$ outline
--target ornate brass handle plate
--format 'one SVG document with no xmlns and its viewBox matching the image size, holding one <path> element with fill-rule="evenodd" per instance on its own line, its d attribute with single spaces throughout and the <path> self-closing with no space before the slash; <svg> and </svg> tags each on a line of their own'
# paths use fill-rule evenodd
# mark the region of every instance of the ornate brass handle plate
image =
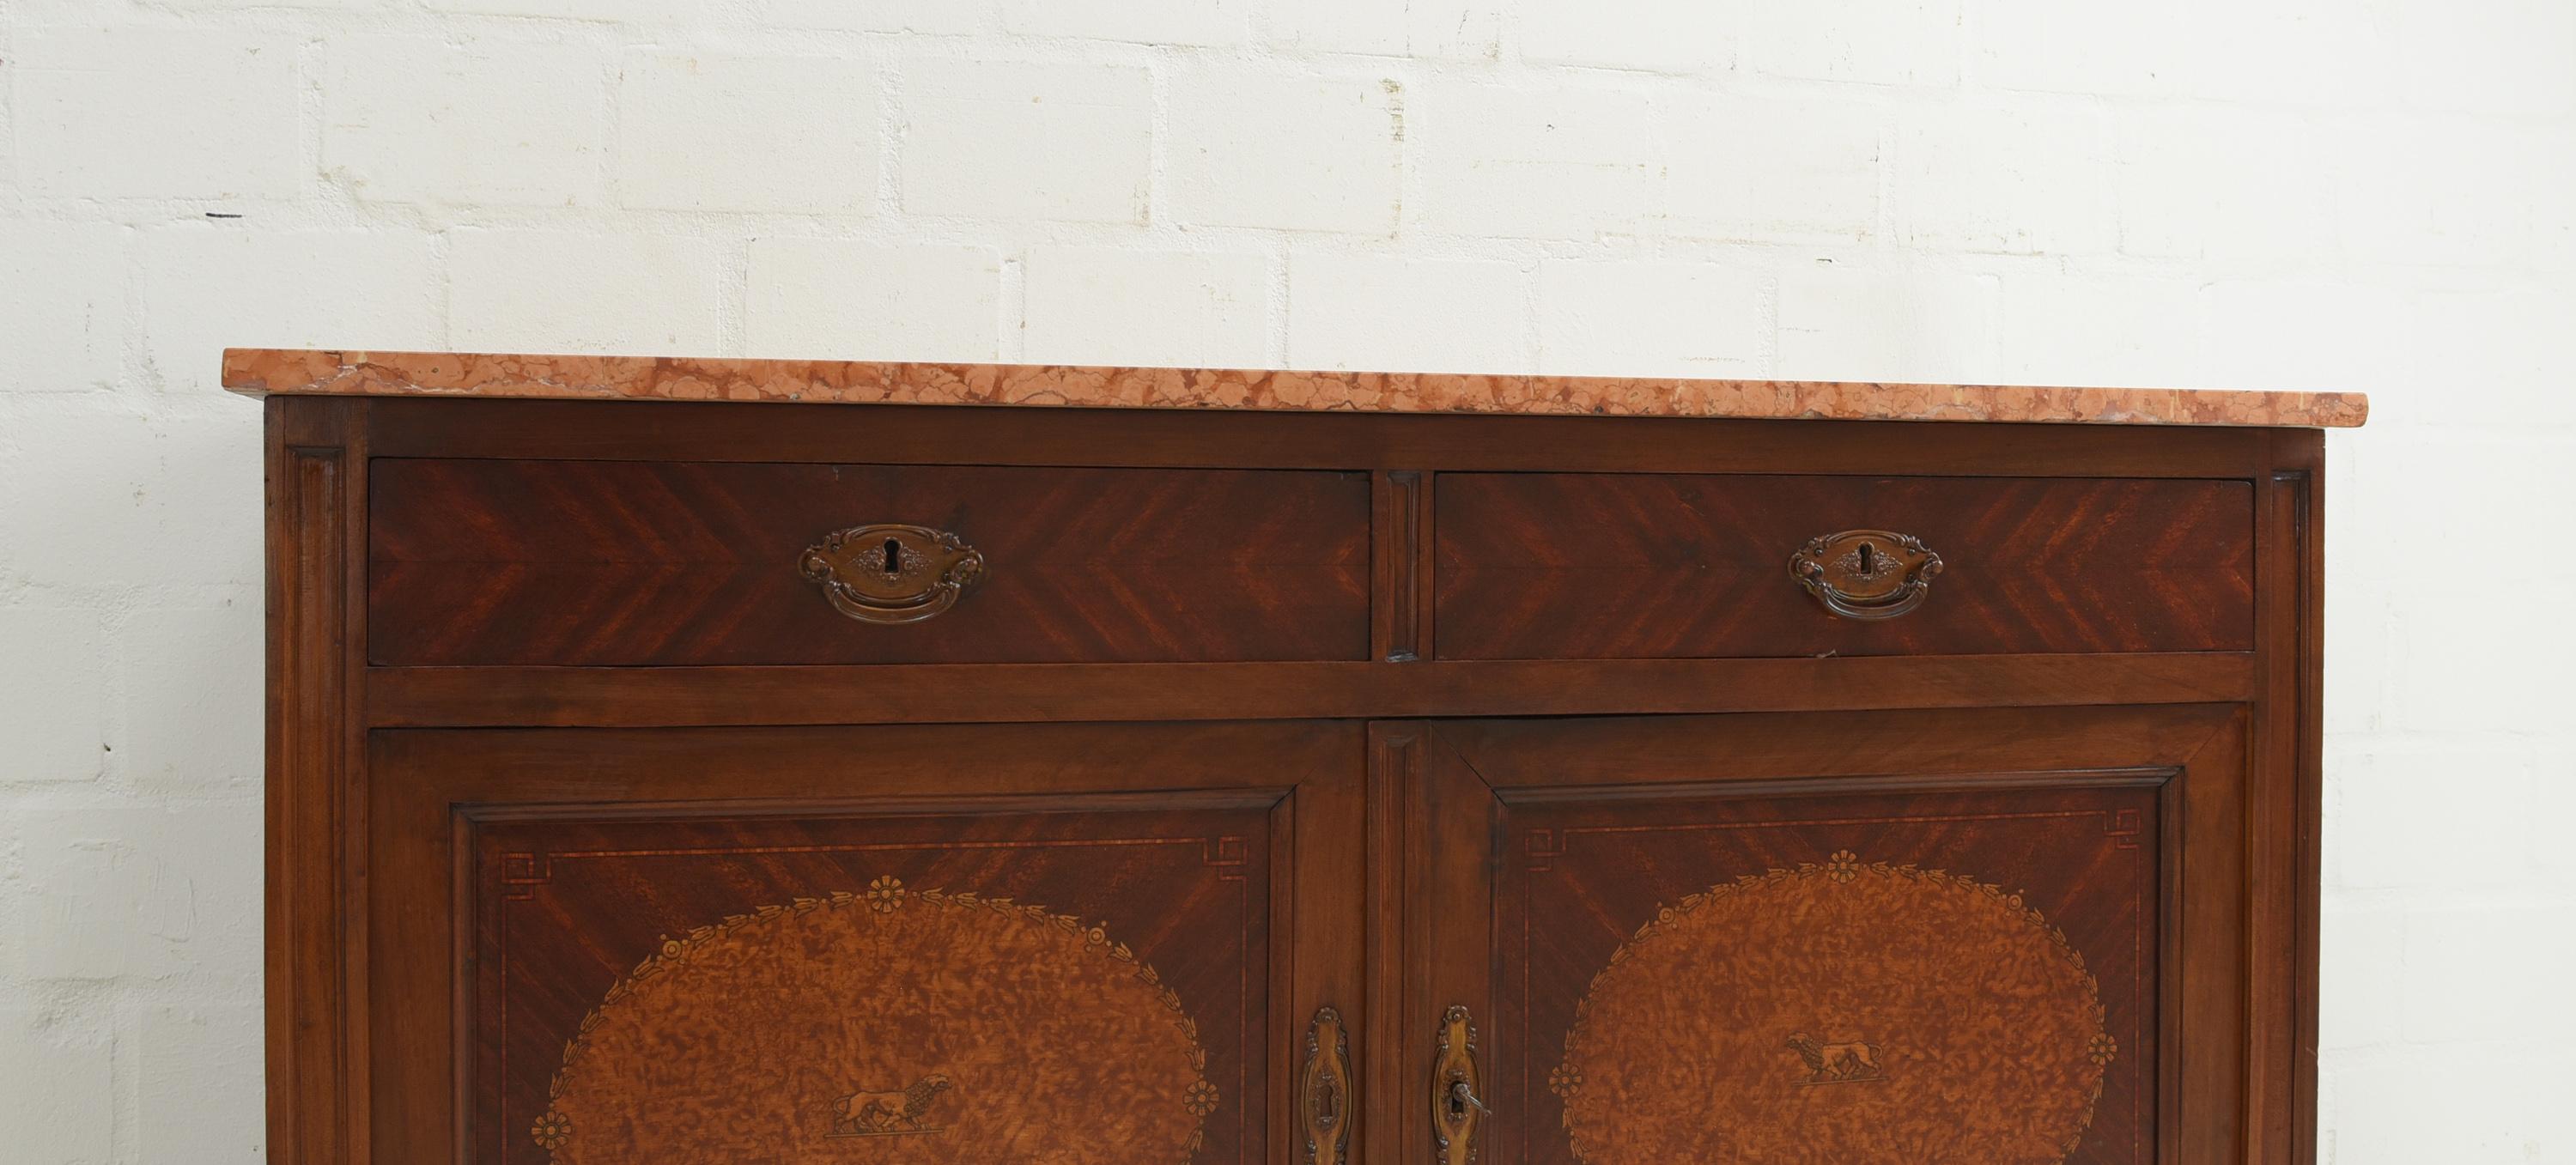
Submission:
<svg viewBox="0 0 2576 1165">
<path fill-rule="evenodd" d="M 1465 1005 L 1450 1006 L 1441 1021 L 1432 1084 L 1433 1127 L 1440 1165 L 1467 1165 L 1477 1158 L 1476 1133 L 1483 1119 L 1492 1114 L 1480 1097 L 1484 1085 L 1476 1059 L 1476 1033 Z"/>
<path fill-rule="evenodd" d="M 836 611 L 865 623 L 890 625 L 922 622 L 947 611 L 986 573 L 985 557 L 954 534 L 913 525 L 883 524 L 848 528 L 831 533 L 803 553 L 799 563 L 800 574 L 819 585 Z"/>
<path fill-rule="evenodd" d="M 1305 1140 L 1307 1165 L 1346 1165 L 1354 1087 L 1348 1060 L 1347 1034 L 1336 1009 L 1328 1006 L 1318 1009 L 1308 1031 L 1306 1062 L 1299 1081 L 1300 1124 Z"/>
<path fill-rule="evenodd" d="M 1931 580 L 1943 570 L 1943 560 L 1913 536 L 1878 530 L 1854 530 L 1818 537 L 1805 544 L 1790 560 L 1790 572 L 1797 582 L 1835 616 L 1861 620 L 1890 620 L 1911 612 L 1925 601 Z"/>
</svg>

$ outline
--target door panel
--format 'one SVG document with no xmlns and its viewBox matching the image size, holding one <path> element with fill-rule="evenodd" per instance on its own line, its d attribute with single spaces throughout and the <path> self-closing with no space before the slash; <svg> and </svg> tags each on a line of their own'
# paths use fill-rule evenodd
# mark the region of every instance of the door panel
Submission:
<svg viewBox="0 0 2576 1165">
<path fill-rule="evenodd" d="M 2096 783 L 2063 773 L 2064 785 L 1991 793 L 1866 796 L 1791 790 L 1505 805 L 1495 942 L 1496 1030 L 1519 1032 L 1497 1101 L 1522 1114 L 1520 1161 L 1764 1160 L 2025 1162 L 2074 1160 L 2151 1161 L 2154 1051 L 2157 866 L 2154 838 L 2162 773 Z M 1539 1130 L 1562 1130 L 1563 1152 L 1536 1148 Z"/>
<path fill-rule="evenodd" d="M 567 1165 L 615 1162 L 1285 1161 L 1304 1031 L 1320 1007 L 1358 1017 L 1359 862 L 1338 855 L 1362 835 L 1356 726 L 1208 726 L 592 733 L 403 733 L 378 738 L 377 840 L 390 860 L 371 889 L 379 917 L 377 1031 L 396 1080 L 379 1080 L 381 1160 Z M 963 764 L 993 796 L 959 796 L 941 788 Z M 453 1079 L 458 1121 L 422 1101 Z"/>
<path fill-rule="evenodd" d="M 1428 734 L 1415 798 L 1426 870 L 1415 934 L 1434 964 L 1405 1013 L 1426 1042 L 1454 1004 L 1475 1016 L 1481 1098 L 1474 1159 L 1497 1165 L 1606 1165 L 1659 1161 L 2105 1163 L 2237 1160 L 2241 1001 L 2241 735 L 2232 709 L 2196 708 L 1681 718 L 1437 725 Z M 1443 1161 L 1430 1061 L 1416 1058 L 1428 1124 L 1412 1159 Z M 2181 1075 L 2183 1045 L 2219 1049 Z"/>
</svg>

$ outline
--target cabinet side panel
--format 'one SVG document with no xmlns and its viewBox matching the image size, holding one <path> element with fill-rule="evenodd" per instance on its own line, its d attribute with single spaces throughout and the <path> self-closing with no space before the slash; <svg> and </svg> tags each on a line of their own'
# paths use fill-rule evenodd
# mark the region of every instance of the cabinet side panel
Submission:
<svg viewBox="0 0 2576 1165">
<path fill-rule="evenodd" d="M 2249 1134 L 2256 1157 L 2304 1164 L 2316 1160 L 2317 1008 L 2323 652 L 2323 436 L 2315 431 L 2272 432 L 2273 470 L 2262 486 L 2259 566 L 2264 602 L 2260 609 L 2258 725 L 2247 808 L 2265 848 L 2249 856 L 2255 868 L 2247 945 L 2254 989 L 2249 1001 Z"/>
<path fill-rule="evenodd" d="M 356 625 L 352 520 L 364 458 L 353 403 L 275 399 L 267 401 L 268 683 L 265 925 L 270 1159 L 290 1165 L 338 1165 L 366 1160 L 362 1105 L 366 1050 L 356 989 L 363 966 L 354 959 L 360 889 L 343 846 L 357 799 L 348 796 L 359 760 Z"/>
</svg>

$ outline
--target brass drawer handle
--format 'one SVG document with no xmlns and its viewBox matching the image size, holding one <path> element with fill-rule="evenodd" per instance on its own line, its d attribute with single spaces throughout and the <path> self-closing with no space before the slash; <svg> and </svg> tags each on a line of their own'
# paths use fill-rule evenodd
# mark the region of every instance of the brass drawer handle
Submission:
<svg viewBox="0 0 2576 1165">
<path fill-rule="evenodd" d="M 1306 1143 L 1307 1165 L 1346 1165 L 1354 1082 L 1348 1060 L 1347 1035 L 1337 1009 L 1328 1006 L 1318 1009 L 1308 1030 L 1306 1063 L 1300 1077 L 1301 1127 Z"/>
<path fill-rule="evenodd" d="M 852 619 L 873 624 L 894 625 L 921 622 L 948 611 L 985 574 L 986 558 L 952 533 L 912 525 L 880 524 L 839 529 L 805 550 L 799 562 L 800 574 L 819 585 L 835 609 Z"/>
<path fill-rule="evenodd" d="M 1450 1006 L 1441 1022 L 1432 1085 L 1433 1126 L 1439 1165 L 1468 1165 L 1477 1158 L 1475 1136 L 1481 1121 L 1492 1113 L 1478 1095 L 1483 1086 L 1476 1058 L 1476 1033 L 1465 1005 Z"/>
<path fill-rule="evenodd" d="M 1891 620 L 1914 610 L 1926 600 L 1931 579 L 1943 571 L 1943 561 L 1916 537 L 1880 530 L 1854 530 L 1818 537 L 1805 544 L 1790 560 L 1790 574 L 1833 615 L 1860 620 Z"/>
</svg>

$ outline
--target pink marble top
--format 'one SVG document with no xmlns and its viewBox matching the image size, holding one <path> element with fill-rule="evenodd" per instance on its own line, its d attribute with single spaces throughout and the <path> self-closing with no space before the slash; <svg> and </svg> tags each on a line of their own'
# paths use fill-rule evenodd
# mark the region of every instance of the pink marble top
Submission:
<svg viewBox="0 0 2576 1165">
<path fill-rule="evenodd" d="M 1723 418 L 2021 422 L 2227 426 L 2354 427 L 2365 421 L 2369 402 L 2361 393 L 2038 387 L 1547 376 L 1279 371 L 242 349 L 224 355 L 223 385 L 240 393 L 521 398 L 1434 412 Z"/>
</svg>

